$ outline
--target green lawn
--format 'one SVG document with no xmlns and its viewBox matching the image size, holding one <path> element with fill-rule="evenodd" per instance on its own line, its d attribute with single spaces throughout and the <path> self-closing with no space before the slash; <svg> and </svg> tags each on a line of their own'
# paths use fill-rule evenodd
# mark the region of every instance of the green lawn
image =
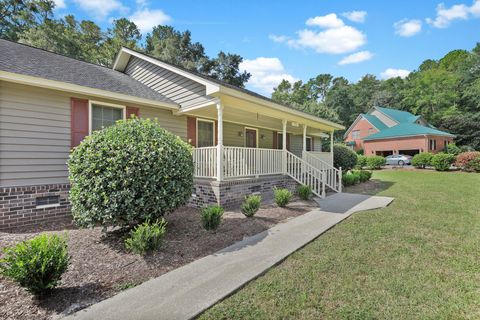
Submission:
<svg viewBox="0 0 480 320">
<path fill-rule="evenodd" d="M 397 198 L 388 208 L 358 213 L 338 225 L 238 292 L 201 315 L 200 319 L 457 319 L 480 319 L 480 174 L 384 170 L 374 173 L 374 179 L 381 179 L 385 188 L 377 194 Z"/>
</svg>

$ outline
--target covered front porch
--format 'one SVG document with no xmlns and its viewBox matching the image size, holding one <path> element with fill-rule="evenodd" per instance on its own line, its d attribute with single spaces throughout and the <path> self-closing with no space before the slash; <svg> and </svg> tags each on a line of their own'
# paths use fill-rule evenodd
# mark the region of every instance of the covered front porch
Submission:
<svg viewBox="0 0 480 320">
<path fill-rule="evenodd" d="M 341 172 L 333 167 L 333 131 L 344 127 L 329 121 L 283 106 L 262 98 L 250 99 L 224 94 L 219 94 L 209 102 L 183 108 L 178 112 L 188 116 L 188 141 L 194 146 L 193 157 L 195 165 L 195 179 L 212 179 L 218 182 L 275 175 L 287 175 L 299 183 L 310 185 L 314 193 L 320 196 L 325 195 L 325 187 L 341 192 L 340 179 Z M 321 144 L 328 139 L 330 148 L 324 151 Z"/>
</svg>

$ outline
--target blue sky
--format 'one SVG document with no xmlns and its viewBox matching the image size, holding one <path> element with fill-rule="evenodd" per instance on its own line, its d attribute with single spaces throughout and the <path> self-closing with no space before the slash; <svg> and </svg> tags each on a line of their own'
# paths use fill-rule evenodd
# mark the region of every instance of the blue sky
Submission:
<svg viewBox="0 0 480 320">
<path fill-rule="evenodd" d="M 145 34 L 156 24 L 169 24 L 180 30 L 191 30 L 194 41 L 200 41 L 205 47 L 208 55 L 213 56 L 220 50 L 240 54 L 246 60 L 241 66 L 253 74 L 247 88 L 269 96 L 272 89 L 282 78 L 306 80 L 321 73 L 329 73 L 335 76 L 343 76 L 352 81 L 357 81 L 362 75 L 369 73 L 381 78 L 406 75 L 427 58 L 437 59 L 453 49 L 472 49 L 480 39 L 480 0 L 436 1 L 429 0 L 413 1 L 341 1 L 325 0 L 303 1 L 255 1 L 251 0 L 233 1 L 182 1 L 114 0 L 107 1 L 91 0 L 54 0 L 58 5 L 56 15 L 74 14 L 77 18 L 93 20 L 104 28 L 109 26 L 110 20 L 124 16 L 136 22 Z"/>
</svg>

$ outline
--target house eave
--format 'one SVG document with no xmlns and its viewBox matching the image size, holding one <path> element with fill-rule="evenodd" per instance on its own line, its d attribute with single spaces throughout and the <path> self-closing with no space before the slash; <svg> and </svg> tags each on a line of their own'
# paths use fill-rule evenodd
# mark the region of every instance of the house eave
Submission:
<svg viewBox="0 0 480 320">
<path fill-rule="evenodd" d="M 457 136 L 446 133 L 447 134 L 415 134 L 409 135 L 395 136 L 389 137 L 371 138 L 369 139 L 368 137 L 363 140 L 365 142 L 380 140 L 384 140 L 402 138 L 421 137 L 434 136 L 438 136 L 445 137 L 454 138 Z"/>
</svg>

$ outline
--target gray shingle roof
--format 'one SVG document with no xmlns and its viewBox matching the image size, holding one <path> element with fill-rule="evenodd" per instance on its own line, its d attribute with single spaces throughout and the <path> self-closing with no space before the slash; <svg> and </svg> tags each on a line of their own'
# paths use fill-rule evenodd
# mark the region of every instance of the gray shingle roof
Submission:
<svg viewBox="0 0 480 320">
<path fill-rule="evenodd" d="M 174 104 L 174 102 L 166 97 L 137 81 L 125 74 L 109 68 L 85 62 L 26 45 L 0 39 L 0 70 L 13 73 L 31 76 L 73 84 L 127 95 L 152 100 Z"/>
</svg>

